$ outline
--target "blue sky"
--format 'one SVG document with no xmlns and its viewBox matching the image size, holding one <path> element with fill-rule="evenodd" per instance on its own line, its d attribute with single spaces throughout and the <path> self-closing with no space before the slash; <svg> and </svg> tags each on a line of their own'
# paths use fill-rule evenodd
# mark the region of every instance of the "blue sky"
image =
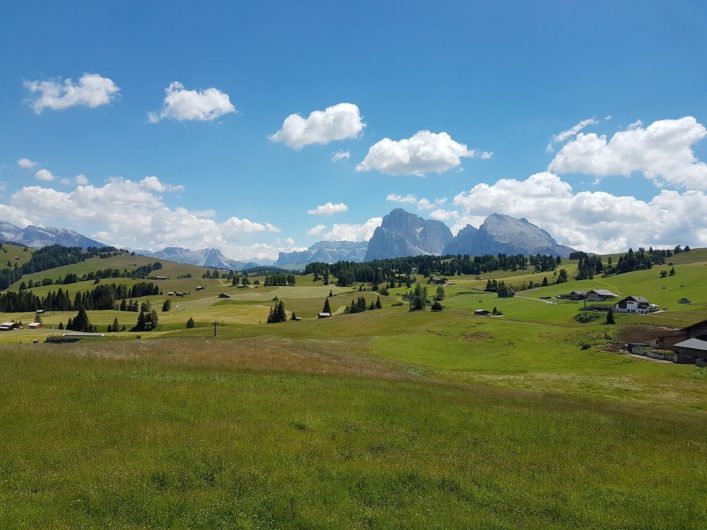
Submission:
<svg viewBox="0 0 707 530">
<path fill-rule="evenodd" d="M 33 223 L 74 228 L 108 243 L 135 248 L 218 246 L 234 258 L 274 258 L 279 250 L 304 247 L 320 239 L 363 239 L 388 211 L 395 206 L 445 221 L 455 231 L 468 222 L 477 225 L 492 211 L 525 217 L 551 232 L 560 242 L 592 251 L 619 251 L 630 245 L 707 245 L 707 142 L 705 138 L 707 71 L 704 52 L 707 6 L 704 2 L 248 2 L 25 2 L 0 6 L 0 179 L 3 183 L 0 218 L 18 224 Z M 296 126 L 273 137 L 292 113 L 301 115 L 307 133 L 298 135 Z M 164 101 L 170 85 L 175 104 Z M 337 151 L 349 157 L 331 161 Z"/>
</svg>

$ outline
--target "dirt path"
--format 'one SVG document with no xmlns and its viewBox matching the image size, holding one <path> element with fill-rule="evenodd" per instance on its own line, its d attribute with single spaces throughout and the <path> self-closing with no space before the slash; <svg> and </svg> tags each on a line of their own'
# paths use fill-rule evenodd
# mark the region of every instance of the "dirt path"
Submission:
<svg viewBox="0 0 707 530">
<path fill-rule="evenodd" d="M 557 302 L 552 300 L 545 300 L 543 299 L 530 297 L 524 296 L 515 295 L 515 298 L 520 298 L 525 299 L 534 300 L 548 304 L 553 305 L 557 305 Z"/>
</svg>

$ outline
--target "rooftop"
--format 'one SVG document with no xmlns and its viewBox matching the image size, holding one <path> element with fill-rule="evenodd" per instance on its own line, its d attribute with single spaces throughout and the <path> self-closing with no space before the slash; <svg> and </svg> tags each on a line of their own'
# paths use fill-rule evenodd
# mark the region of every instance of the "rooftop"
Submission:
<svg viewBox="0 0 707 530">
<path fill-rule="evenodd" d="M 590 291 L 587 292 L 592 292 L 597 294 L 601 296 L 610 297 L 615 297 L 619 296 L 611 291 L 603 289 L 594 289 Z"/>
<path fill-rule="evenodd" d="M 702 351 L 707 352 L 707 341 L 695 338 L 693 338 L 677 343 L 673 346 L 684 348 Z"/>
</svg>

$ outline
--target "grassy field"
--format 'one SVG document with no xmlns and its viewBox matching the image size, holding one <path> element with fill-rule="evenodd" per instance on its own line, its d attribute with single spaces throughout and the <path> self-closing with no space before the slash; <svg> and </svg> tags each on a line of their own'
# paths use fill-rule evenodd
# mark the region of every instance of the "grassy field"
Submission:
<svg viewBox="0 0 707 530">
<path fill-rule="evenodd" d="M 650 406 L 632 406 L 467 384 L 451 384 L 411 373 L 403 365 L 377 360 L 344 345 L 244 339 L 237 341 L 114 343 L 100 353 L 90 346 L 3 349 L 0 355 L 0 470 L 0 523 L 4 528 L 91 527 L 393 528 L 466 527 L 501 528 L 703 528 L 707 515 L 700 496 L 707 485 L 707 428 L 703 414 L 670 412 Z"/>
<path fill-rule="evenodd" d="M 675 276 L 659 278 L 661 268 L 528 290 L 503 299 L 482 290 L 490 277 L 516 284 L 540 283 L 546 274 L 513 273 L 451 277 L 441 312 L 410 312 L 401 299 L 406 287 L 391 289 L 380 310 L 344 316 L 343 307 L 362 294 L 370 304 L 379 294 L 329 286 L 298 275 L 296 287 L 231 287 L 229 281 L 175 278 L 187 270 L 167 264 L 162 296 L 147 297 L 160 314 L 159 330 L 140 334 L 122 332 L 69 345 L 35 344 L 76 313 L 43 314 L 44 329 L 0 332 L 0 528 L 70 527 L 409 528 L 706 528 L 707 512 L 702 498 L 707 486 L 707 370 L 629 356 L 615 351 L 622 330 L 644 326 L 685 325 L 707 318 L 707 252 L 696 250 L 674 257 Z M 556 299 L 570 290 L 596 288 L 643 296 L 667 309 L 652 315 L 616 315 L 617 324 L 579 323 L 575 318 L 584 304 Z M 101 330 L 115 319 L 130 328 L 138 316 L 131 312 L 89 311 L 89 319 Z M 268 326 L 264 321 L 276 298 L 303 319 Z M 167 297 L 166 291 L 199 284 L 207 287 L 184 298 Z M 316 319 L 329 292 L 334 318 Z M 4 313 L 0 320 L 32 321 L 34 314 Z M 498 317 L 474 317 L 475 308 L 500 310 Z M 158 311 L 167 298 L 173 302 L 170 312 Z M 185 329 L 189 316 L 198 322 L 194 329 Z M 92 281 L 68 287 L 91 289 Z"/>
</svg>

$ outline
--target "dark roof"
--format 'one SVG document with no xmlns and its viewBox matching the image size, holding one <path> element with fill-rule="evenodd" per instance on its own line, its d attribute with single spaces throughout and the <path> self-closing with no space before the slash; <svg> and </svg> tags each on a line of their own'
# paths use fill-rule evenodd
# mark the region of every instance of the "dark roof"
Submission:
<svg viewBox="0 0 707 530">
<path fill-rule="evenodd" d="M 609 290 L 601 289 L 594 289 L 590 291 L 587 292 L 592 292 L 597 294 L 601 296 L 610 297 L 615 297 L 619 296 Z"/>
<path fill-rule="evenodd" d="M 688 331 L 696 327 L 702 326 L 703 325 L 707 325 L 707 319 L 705 320 L 703 320 L 690 325 L 684 328 L 682 328 L 682 331 Z"/>
<path fill-rule="evenodd" d="M 679 347 L 689 349 L 697 350 L 707 352 L 707 341 L 701 340 L 696 338 L 692 338 L 675 344 L 674 343 L 674 347 Z"/>
<path fill-rule="evenodd" d="M 619 303 L 624 301 L 627 300 L 631 299 L 637 302 L 649 304 L 649 302 L 645 297 L 639 296 L 628 296 L 619 301 Z"/>
</svg>

